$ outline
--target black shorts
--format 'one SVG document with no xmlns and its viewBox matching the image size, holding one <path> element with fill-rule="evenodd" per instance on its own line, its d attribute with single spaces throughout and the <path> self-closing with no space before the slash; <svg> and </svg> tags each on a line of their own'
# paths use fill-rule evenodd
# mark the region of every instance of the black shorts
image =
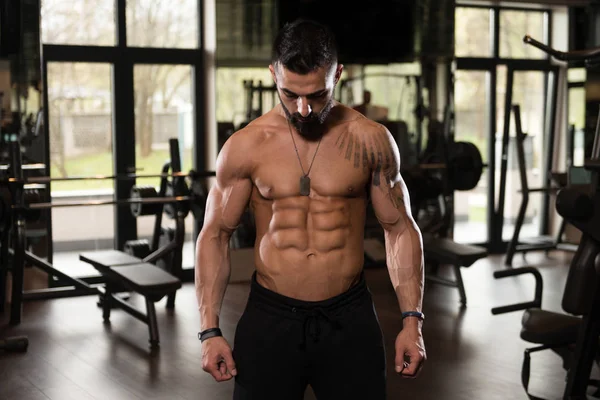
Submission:
<svg viewBox="0 0 600 400">
<path fill-rule="evenodd" d="M 318 400 L 349 399 L 374 400 L 385 399 L 386 385 L 386 363 L 383 337 L 370 293 L 363 275 L 360 282 L 344 293 L 324 301 L 306 302 L 283 296 L 258 285 L 254 274 L 247 305 L 237 327 L 234 341 L 233 354 L 238 374 L 235 378 L 234 400 L 251 399 L 303 400 L 306 387 L 310 384 Z"/>
</svg>

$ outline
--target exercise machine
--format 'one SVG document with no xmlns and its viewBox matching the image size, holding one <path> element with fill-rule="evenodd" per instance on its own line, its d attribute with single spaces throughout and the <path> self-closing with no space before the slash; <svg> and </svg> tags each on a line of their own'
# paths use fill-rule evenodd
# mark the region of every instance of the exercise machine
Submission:
<svg viewBox="0 0 600 400">
<path fill-rule="evenodd" d="M 506 74 L 506 94 L 504 98 L 504 116 L 500 159 L 500 179 L 498 183 L 498 200 L 492 215 L 494 225 L 505 228 L 505 205 L 507 198 L 506 194 L 509 171 L 510 130 L 513 102 L 513 88 L 516 74 L 522 71 L 531 71 L 522 66 L 515 64 L 508 64 Z M 559 67 L 555 65 L 547 65 L 534 70 L 543 72 L 548 75 L 547 87 L 549 100 L 545 109 L 546 117 L 543 134 L 544 144 L 543 157 L 540 170 L 542 176 L 541 187 L 551 187 L 552 175 L 553 147 L 556 130 L 556 121 L 554 117 L 556 113 L 558 97 Z M 553 243 L 552 239 L 543 237 L 549 229 L 545 218 L 540 226 L 540 236 L 536 239 L 528 239 L 538 248 L 542 248 L 548 243 Z M 549 191 L 540 191 L 541 203 L 540 215 L 548 215 L 550 196 Z M 502 229 L 494 233 L 490 240 L 493 244 L 503 242 Z"/>
<path fill-rule="evenodd" d="M 532 301 L 492 308 L 492 313 L 496 314 L 524 310 L 520 338 L 537 346 L 525 349 L 522 367 L 522 384 L 529 398 L 533 400 L 542 399 L 529 393 L 530 354 L 550 348 L 563 358 L 563 364 L 568 373 L 562 400 L 580 400 L 587 399 L 588 386 L 598 386 L 598 381 L 590 379 L 593 363 L 598 360 L 598 352 L 600 332 L 600 111 L 599 109 L 591 157 L 585 161 L 585 168 L 590 171 L 591 185 L 569 185 L 557 193 L 556 210 L 564 219 L 582 232 L 581 239 L 570 265 L 562 300 L 563 313 L 542 309 L 542 297 L 543 283 L 542 276 L 536 268 L 530 266 L 504 270 L 494 272 L 496 279 L 531 274 L 536 278 L 536 292 Z M 551 48 L 525 35 L 524 41 L 562 61 L 584 61 L 589 64 L 596 63 L 600 58 L 600 48 L 591 50 L 571 52 L 561 52 Z M 600 391 L 596 391 L 593 396 L 600 397 Z"/>
<path fill-rule="evenodd" d="M 2 231 L 0 277 L 6 276 L 7 266 L 11 265 L 12 285 L 10 324 L 20 324 L 23 300 L 59 297 L 69 295 L 99 295 L 105 321 L 109 319 L 111 308 L 117 306 L 148 325 L 151 348 L 158 345 L 158 331 L 154 303 L 168 295 L 167 307 L 174 308 L 175 292 L 180 286 L 181 256 L 185 232 L 184 220 L 190 211 L 203 220 L 207 192 L 200 179 L 209 176 L 214 176 L 214 172 L 201 173 L 193 171 L 182 173 L 179 156 L 178 139 L 169 140 L 171 160 L 164 165 L 161 173 L 154 175 L 135 175 L 58 178 L 46 177 L 24 177 L 19 140 L 10 141 L 11 162 L 7 174 L 0 182 L 9 187 L 11 202 L 3 206 L 7 218 Z M 39 211 L 59 207 L 95 206 L 95 205 L 113 205 L 130 207 L 133 216 L 155 215 L 156 219 L 154 240 L 144 254 L 132 254 L 117 250 L 105 250 L 81 253 L 80 259 L 94 266 L 103 278 L 102 284 L 95 285 L 69 275 L 59 270 L 49 262 L 27 250 L 26 222 L 39 217 Z M 161 184 L 158 192 L 145 187 L 133 186 L 130 199 L 84 202 L 77 201 L 53 203 L 40 202 L 41 197 L 27 195 L 27 185 L 67 179 L 135 179 L 141 177 L 161 177 Z M 64 288 L 23 292 L 24 269 L 26 264 L 36 267 L 67 284 Z M 146 313 L 139 311 L 115 294 L 121 291 L 132 291 L 144 296 L 146 303 Z M 161 242 L 160 224 L 163 213 L 175 221 L 174 234 Z M 170 260 L 161 268 L 159 263 L 166 258 Z M 129 248 L 140 250 L 130 243 Z M 186 182 L 186 178 L 191 179 L 191 186 Z"/>
<path fill-rule="evenodd" d="M 565 227 L 565 220 L 563 219 L 555 237 L 549 236 L 539 236 L 531 238 L 520 238 L 521 229 L 524 223 L 529 202 L 530 194 L 539 193 L 550 194 L 554 195 L 568 183 L 569 179 L 569 173 L 566 174 L 556 173 L 551 174 L 553 184 L 539 187 L 530 187 L 528 182 L 527 171 L 528 170 L 525 155 L 525 143 L 528 139 L 528 135 L 522 131 L 520 107 L 517 103 L 512 106 L 512 112 L 514 115 L 516 134 L 515 140 L 518 171 L 519 173 L 521 201 L 512 238 L 508 245 L 505 258 L 505 264 L 511 267 L 514 255 L 519 252 L 524 253 L 531 251 L 535 251 L 566 250 L 575 251 L 576 247 L 567 243 L 563 243 L 562 239 Z M 572 129 L 569 136 L 574 134 Z M 572 142 L 571 138 L 568 142 Z"/>
</svg>

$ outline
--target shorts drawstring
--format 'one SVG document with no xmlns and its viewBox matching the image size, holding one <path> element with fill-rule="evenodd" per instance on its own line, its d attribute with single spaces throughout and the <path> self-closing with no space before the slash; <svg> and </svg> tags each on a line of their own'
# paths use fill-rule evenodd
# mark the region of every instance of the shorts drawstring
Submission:
<svg viewBox="0 0 600 400">
<path fill-rule="evenodd" d="M 334 329 L 341 329 L 342 325 L 338 320 L 334 318 L 321 307 L 317 307 L 315 308 L 304 312 L 304 317 L 302 335 L 301 341 L 299 346 L 301 350 L 306 348 L 307 338 L 309 335 L 312 339 L 313 343 L 318 343 L 321 332 L 321 326 L 319 320 L 324 320 L 327 322 L 331 323 Z M 297 308 L 292 308 L 292 312 L 296 312 Z M 311 327 L 313 328 L 311 333 Z"/>
</svg>

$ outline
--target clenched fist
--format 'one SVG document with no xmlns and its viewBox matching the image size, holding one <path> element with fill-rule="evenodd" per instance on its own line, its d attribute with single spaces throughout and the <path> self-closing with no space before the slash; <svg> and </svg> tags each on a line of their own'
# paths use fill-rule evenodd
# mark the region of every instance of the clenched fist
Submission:
<svg viewBox="0 0 600 400">
<path fill-rule="evenodd" d="M 223 337 L 218 336 L 207 339 L 202 342 L 202 366 L 203 370 L 211 374 L 217 382 L 220 382 L 229 380 L 237 374 L 235 363 L 233 359 L 231 346 L 228 343 Z"/>
</svg>

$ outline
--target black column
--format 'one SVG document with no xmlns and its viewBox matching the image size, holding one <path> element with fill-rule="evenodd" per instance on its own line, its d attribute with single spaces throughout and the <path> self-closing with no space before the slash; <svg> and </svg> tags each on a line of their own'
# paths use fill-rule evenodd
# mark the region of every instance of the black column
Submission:
<svg viewBox="0 0 600 400">
<path fill-rule="evenodd" d="M 134 86 L 133 67 L 131 59 L 127 57 L 126 22 L 125 18 L 126 0 L 116 0 L 116 19 L 118 47 L 121 57 L 116 58 L 113 69 L 113 166 L 115 175 L 131 172 L 131 168 L 135 167 L 135 134 L 134 95 L 133 90 Z M 117 206 L 115 210 L 115 234 L 114 245 L 116 249 L 122 249 L 125 241 L 137 238 L 137 226 L 135 218 L 131 214 L 129 207 Z M 135 182 L 131 180 L 115 180 L 115 200 L 129 198 L 131 188 Z"/>
</svg>

